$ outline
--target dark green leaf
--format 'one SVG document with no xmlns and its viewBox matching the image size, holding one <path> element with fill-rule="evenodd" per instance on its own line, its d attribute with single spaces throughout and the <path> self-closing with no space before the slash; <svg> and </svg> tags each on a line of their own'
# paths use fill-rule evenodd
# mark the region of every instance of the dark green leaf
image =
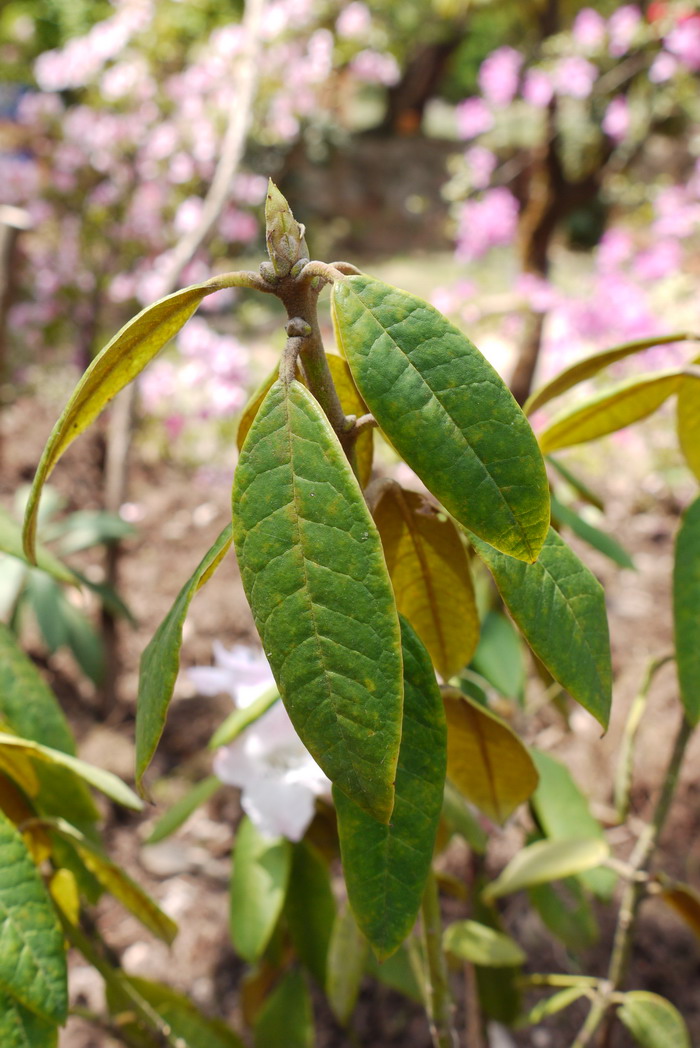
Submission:
<svg viewBox="0 0 700 1048">
<path fill-rule="evenodd" d="M 611 536 L 591 524 L 570 507 L 560 502 L 556 497 L 552 496 L 551 502 L 553 519 L 559 524 L 567 526 L 580 538 L 623 568 L 635 569 L 634 562 L 628 552 Z"/>
<path fill-rule="evenodd" d="M 3 1048 L 56 1048 L 58 1041 L 58 1027 L 25 1008 L 14 998 L 0 991 L 0 1043 Z"/>
<path fill-rule="evenodd" d="M 300 737 L 330 779 L 374 816 L 387 823 L 394 804 L 393 784 L 401 730 L 402 688 L 400 638 L 396 608 L 378 534 L 356 480 L 335 435 L 318 403 L 299 382 L 277 382 L 270 390 L 253 423 L 238 462 L 233 492 L 233 533 L 242 579 L 265 650 L 290 717 Z"/>
<path fill-rule="evenodd" d="M 307 984 L 303 974 L 299 969 L 291 969 L 283 978 L 265 1002 L 256 1020 L 254 1030 L 254 1042 L 255 1048 L 303 1048 L 312 1048 L 315 1042 L 312 1007 Z"/>
<path fill-rule="evenodd" d="M 700 497 L 685 512 L 676 541 L 673 584 L 675 639 L 678 674 L 682 702 L 688 721 L 694 726 L 700 719 Z"/>
<path fill-rule="evenodd" d="M 580 883 L 584 877 L 608 871 L 600 869 L 590 871 L 579 878 L 568 878 L 558 882 L 531 887 L 528 891 L 530 902 L 550 932 L 554 935 L 570 950 L 579 952 L 589 948 L 598 940 L 599 929 L 592 907 Z"/>
<path fill-rule="evenodd" d="M 207 552 L 190 578 L 181 589 L 172 607 L 142 654 L 140 666 L 139 691 L 136 719 L 136 780 L 139 788 L 161 737 L 179 666 L 179 658 L 184 620 L 193 597 L 200 587 L 204 585 L 219 565 L 231 545 L 231 526 L 227 525 Z"/>
<path fill-rule="evenodd" d="M 534 562 L 545 539 L 549 522 L 549 494 L 544 464 L 528 422 L 500 377 L 467 337 L 424 301 L 363 274 L 337 280 L 333 287 L 333 310 L 338 341 L 347 359 L 359 390 L 390 442 L 453 516 L 488 542 L 517 558 Z"/>
<path fill-rule="evenodd" d="M 505 604 L 533 651 L 559 683 L 606 728 L 610 712 L 612 680 L 609 633 L 602 586 L 551 527 L 538 561 L 531 565 L 519 562 L 498 552 L 476 538 L 472 539 L 476 551 L 492 573 Z"/>
<path fill-rule="evenodd" d="M 240 956 L 251 964 L 261 956 L 269 942 L 284 905 L 291 867 L 292 847 L 289 841 L 281 837 L 272 839 L 262 836 L 250 819 L 244 817 L 238 827 L 233 856 L 230 907 L 230 929 L 233 945 Z"/>
<path fill-rule="evenodd" d="M 446 765 L 446 729 L 442 701 L 430 659 L 421 642 L 406 621 L 402 619 L 405 698 L 403 732 L 396 777 L 396 802 L 389 827 L 378 823 L 340 792 L 334 789 L 341 853 L 349 900 L 358 923 L 379 958 L 385 958 L 394 952 L 411 930 L 418 914 L 429 869 L 442 805 Z"/>
<path fill-rule="evenodd" d="M 59 1023 L 64 1022 L 67 1014 L 66 960 L 62 935 L 50 900 L 37 869 L 31 859 L 21 836 L 6 816 L 0 811 L 0 990 L 8 993 L 28 1009 L 47 1020 Z"/>
<path fill-rule="evenodd" d="M 391 956 L 382 962 L 377 960 L 372 952 L 368 950 L 366 971 L 369 975 L 388 987 L 401 993 L 409 999 L 419 1004 L 424 1004 L 423 972 L 419 970 L 421 964 L 414 964 L 407 948 L 402 947 Z"/>
<path fill-rule="evenodd" d="M 290 932 L 298 957 L 315 978 L 320 987 L 325 986 L 329 945 L 336 915 L 336 905 L 332 889 L 328 865 L 314 847 L 305 840 L 294 844 L 291 870 L 285 907 L 285 913 Z"/>
<path fill-rule="evenodd" d="M 67 721 L 54 695 L 33 663 L 21 650 L 15 637 L 5 625 L 0 622 L 0 716 L 17 734 L 71 754 L 75 754 L 75 744 Z"/>
</svg>

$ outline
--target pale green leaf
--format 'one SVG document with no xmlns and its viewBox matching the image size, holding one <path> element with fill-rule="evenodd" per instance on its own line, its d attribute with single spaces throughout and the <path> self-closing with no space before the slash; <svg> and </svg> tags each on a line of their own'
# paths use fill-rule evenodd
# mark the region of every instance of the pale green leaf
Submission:
<svg viewBox="0 0 700 1048">
<path fill-rule="evenodd" d="M 192 575 L 181 589 L 173 605 L 141 656 L 136 722 L 136 780 L 139 788 L 161 737 L 179 668 L 179 658 L 184 621 L 192 598 L 214 573 L 231 546 L 231 525 L 227 525 L 204 556 Z"/>
<path fill-rule="evenodd" d="M 635 570 L 635 565 L 629 553 L 610 535 L 593 525 L 572 508 L 559 501 L 556 497 L 552 496 L 551 503 L 553 520 L 559 525 L 563 525 L 569 528 L 581 539 L 606 556 L 620 567 Z"/>
<path fill-rule="evenodd" d="M 646 991 L 630 991 L 624 995 L 624 1000 L 616 1013 L 617 1017 L 630 1032 L 638 1044 L 645 1048 L 691 1048 L 691 1043 L 687 1027 L 681 1014 L 668 1000 L 656 994 Z"/>
<path fill-rule="evenodd" d="M 213 734 L 209 742 L 209 748 L 214 749 L 228 744 L 238 737 L 249 726 L 256 721 L 274 705 L 279 699 L 278 689 L 274 687 L 269 689 L 247 706 L 234 709 Z"/>
<path fill-rule="evenodd" d="M 338 910 L 329 945 L 326 980 L 326 993 L 331 1010 L 342 1026 L 347 1025 L 356 1005 L 369 953 L 369 946 L 366 939 L 359 930 L 351 909 L 347 906 Z"/>
<path fill-rule="evenodd" d="M 335 281 L 332 305 L 338 343 L 349 364 L 358 389 L 389 441 L 454 517 L 494 546 L 522 560 L 535 561 L 545 538 L 549 521 L 549 494 L 544 464 L 528 422 L 501 378 L 471 342 L 431 306 L 415 296 L 362 274 Z"/>
<path fill-rule="evenodd" d="M 579 952 L 589 948 L 598 940 L 600 932 L 588 894 L 580 882 L 587 876 L 608 872 L 603 868 L 582 874 L 580 878 L 570 877 L 555 882 L 533 886 L 528 889 L 528 896 L 531 904 L 551 933 L 571 951 Z"/>
<path fill-rule="evenodd" d="M 523 642 L 512 623 L 505 615 L 495 611 L 489 611 L 482 622 L 480 640 L 472 661 L 472 668 L 501 694 L 512 699 L 522 699 L 526 678 Z"/>
<path fill-rule="evenodd" d="M 673 598 L 676 656 L 681 699 L 687 719 L 694 726 L 700 719 L 700 497 L 685 511 L 676 541 L 673 580 Z"/>
<path fill-rule="evenodd" d="M 473 920 L 463 920 L 448 925 L 443 934 L 443 947 L 447 952 L 460 959 L 476 965 L 492 967 L 501 967 L 518 966 L 524 964 L 526 956 L 520 946 L 509 936 Z"/>
<path fill-rule="evenodd" d="M 301 970 L 294 968 L 287 972 L 266 1000 L 255 1022 L 254 1029 L 254 1048 L 307 1048 L 313 1048 L 315 1040 L 312 1007 L 307 983 Z"/>
<path fill-rule="evenodd" d="M 491 900 L 531 886 L 571 876 L 596 867 L 606 860 L 609 854 L 607 843 L 599 838 L 537 842 L 522 849 L 506 867 L 495 881 L 488 885 L 482 894 L 485 900 Z"/>
<path fill-rule="evenodd" d="M 31 562 L 36 562 L 35 547 L 38 506 L 44 484 L 61 456 L 74 440 L 91 424 L 118 392 L 131 382 L 182 327 L 195 311 L 203 298 L 225 286 L 214 279 L 180 290 L 148 306 L 122 328 L 94 359 L 80 380 L 50 436 L 37 469 L 27 504 L 24 528 L 24 549 Z"/>
<path fill-rule="evenodd" d="M 163 1021 L 169 1026 L 172 1033 L 178 1039 L 184 1048 L 244 1048 L 243 1041 L 221 1020 L 207 1017 L 196 1007 L 188 997 L 175 991 L 168 986 L 138 977 L 130 976 L 123 981 L 136 992 L 142 1000 L 150 1004 Z M 129 1011 L 129 999 L 122 1001 L 121 995 L 113 990 L 110 1003 L 116 1006 L 122 1014 Z M 131 1033 L 133 1026 L 127 1022 L 124 1026 L 125 1034 Z"/>
<path fill-rule="evenodd" d="M 579 987 L 574 986 L 563 989 L 540 1001 L 529 1011 L 524 1020 L 526 1024 L 531 1025 L 539 1024 L 544 1019 L 565 1009 L 582 997 L 588 995 L 589 991 L 587 987 L 583 986 Z"/>
<path fill-rule="evenodd" d="M 261 957 L 269 941 L 284 905 L 291 867 L 292 844 L 284 838 L 269 838 L 262 835 L 249 818 L 244 817 L 238 827 L 233 855 L 230 903 L 230 931 L 233 944 L 238 954 L 250 964 Z"/>
<path fill-rule="evenodd" d="M 22 528 L 7 512 L 4 508 L 0 506 L 0 551 L 27 563 L 22 544 Z M 40 545 L 36 546 L 36 563 L 38 567 L 52 576 L 59 581 L 69 584 L 77 584 L 78 580 L 71 570 L 66 566 L 52 553 Z"/>
<path fill-rule="evenodd" d="M 158 820 L 145 842 L 146 845 L 153 845 L 169 837 L 186 822 L 196 809 L 205 803 L 221 788 L 222 782 L 214 775 L 205 778 L 188 789 Z"/>
<path fill-rule="evenodd" d="M 374 816 L 387 823 L 394 805 L 393 784 L 401 732 L 402 680 L 399 624 L 393 594 L 378 534 L 356 479 L 321 407 L 299 382 L 274 384 L 255 418 L 238 461 L 233 491 L 233 534 L 243 582 L 262 642 L 287 710 L 300 737 L 330 779 Z"/>
</svg>

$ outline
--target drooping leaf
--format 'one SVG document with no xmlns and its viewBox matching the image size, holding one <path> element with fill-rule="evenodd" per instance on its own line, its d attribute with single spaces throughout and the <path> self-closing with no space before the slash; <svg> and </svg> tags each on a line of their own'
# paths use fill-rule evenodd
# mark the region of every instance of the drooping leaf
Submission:
<svg viewBox="0 0 700 1048">
<path fill-rule="evenodd" d="M 291 937 L 298 957 L 315 978 L 320 987 L 325 987 L 329 946 L 336 915 L 336 905 L 332 889 L 328 865 L 312 845 L 302 840 L 294 845 L 291 870 L 285 906 L 285 913 Z"/>
<path fill-rule="evenodd" d="M 410 931 L 419 911 L 431 862 L 443 798 L 446 764 L 444 712 L 431 661 L 421 642 L 406 621 L 402 619 L 404 675 L 404 711 L 403 730 L 396 776 L 396 801 L 390 824 L 386 826 L 376 821 L 334 787 L 334 793 L 342 862 L 349 900 L 359 926 L 379 959 L 392 955 Z"/>
<path fill-rule="evenodd" d="M 527 890 L 530 902 L 550 932 L 570 950 L 579 952 L 589 948 L 596 942 L 599 936 L 599 929 L 594 912 L 588 897 L 580 882 L 587 874 L 583 874 L 580 879 L 573 877 L 556 882 L 534 886 Z M 602 869 L 589 871 L 588 875 L 607 872 Z"/>
<path fill-rule="evenodd" d="M 637 734 L 648 704 L 649 690 L 657 672 L 675 657 L 671 653 L 649 660 L 641 687 L 630 705 L 626 716 L 621 739 L 618 749 L 618 757 L 614 780 L 614 804 L 618 822 L 623 823 L 627 819 L 631 797 Z"/>
<path fill-rule="evenodd" d="M 279 699 L 278 688 L 272 687 L 247 706 L 234 709 L 213 734 L 208 745 L 211 750 L 228 744 L 238 737 L 249 726 L 256 721 L 274 705 Z"/>
<path fill-rule="evenodd" d="M 679 915 L 700 939 L 700 893 L 691 886 L 678 882 L 669 881 L 665 878 L 660 877 L 661 889 L 660 898 Z"/>
<path fill-rule="evenodd" d="M 524 888 L 574 875 L 593 868 L 605 861 L 609 854 L 607 843 L 599 838 L 550 841 L 539 841 L 522 849 L 506 867 L 495 881 L 488 885 L 483 892 L 484 899 L 489 901 Z"/>
<path fill-rule="evenodd" d="M 533 747 L 530 752 L 539 775 L 539 784 L 531 799 L 532 806 L 543 833 L 551 840 L 559 840 L 591 838 L 605 839 L 602 826 L 590 811 L 589 802 L 577 785 L 567 767 L 551 756 Z M 600 898 L 607 899 L 612 895 L 616 882 L 616 874 L 610 869 L 592 869 L 581 874 L 580 880 Z"/>
<path fill-rule="evenodd" d="M 629 553 L 610 535 L 591 524 L 576 511 L 553 496 L 551 499 L 552 515 L 557 524 L 569 527 L 576 535 L 622 568 L 635 569 L 635 565 Z"/>
<path fill-rule="evenodd" d="M 141 656 L 138 700 L 136 716 L 136 784 L 141 787 L 143 776 L 155 752 L 163 730 L 178 671 L 183 625 L 192 598 L 214 573 L 229 549 L 232 541 L 231 525 L 227 525 L 202 559 L 192 575 L 181 589 L 173 605 Z"/>
<path fill-rule="evenodd" d="M 489 611 L 482 622 L 480 640 L 472 661 L 472 668 L 499 692 L 507 698 L 520 699 L 523 694 L 526 677 L 523 644 L 511 621 L 504 615 L 496 611 Z"/>
<path fill-rule="evenodd" d="M 410 1000 L 420 1004 L 425 1004 L 425 990 L 423 976 L 418 958 L 404 945 L 390 957 L 383 961 L 378 961 L 372 952 L 368 951 L 366 968 L 367 974 L 384 985 L 402 994 Z"/>
<path fill-rule="evenodd" d="M 696 477 L 700 482 L 700 384 L 695 380 L 689 379 L 683 381 L 679 389 L 677 404 L 677 428 L 680 447 L 688 465 Z M 700 364 L 700 358 L 694 362 Z"/>
<path fill-rule="evenodd" d="M 531 565 L 521 563 L 498 552 L 475 537 L 472 540 L 477 553 L 489 569 L 509 611 L 533 651 L 559 683 L 606 728 L 608 723 L 612 693 L 612 679 L 609 634 L 603 589 L 598 581 L 551 527 L 538 561 Z"/>
<path fill-rule="evenodd" d="M 525 962 L 526 956 L 523 950 L 511 937 L 473 920 L 463 920 L 447 925 L 443 935 L 443 947 L 447 952 L 460 959 L 476 965 L 491 967 L 501 967 L 520 966 Z"/>
<path fill-rule="evenodd" d="M 469 661 L 477 645 L 479 634 L 479 620 L 468 559 L 461 537 L 453 522 L 419 494 L 401 489 L 398 484 L 392 484 L 384 489 L 373 511 L 374 519 L 380 534 L 399 612 L 409 621 L 425 645 L 439 674 L 445 680 L 458 673 Z"/>
<path fill-rule="evenodd" d="M 164 985 L 142 978 L 131 976 L 124 980 L 142 999 L 150 1004 L 169 1027 L 173 1035 L 182 1041 L 183 1048 L 244 1048 L 243 1042 L 223 1021 L 205 1016 L 192 1002 L 189 998 Z M 118 995 L 112 994 L 111 1004 L 113 1011 L 129 1011 L 129 999 L 122 1002 Z M 127 1022 L 124 1026 L 125 1035 L 135 1033 L 135 1025 Z"/>
<path fill-rule="evenodd" d="M 100 884 L 158 938 L 169 944 L 173 942 L 178 930 L 177 925 L 166 915 L 149 895 L 120 867 L 109 859 L 98 847 L 64 819 L 53 819 L 45 822 L 57 833 L 72 843 L 87 868 L 96 878 Z"/>
<path fill-rule="evenodd" d="M 644 1048 L 691 1048 L 691 1043 L 687 1027 L 681 1014 L 668 1000 L 656 994 L 646 991 L 630 991 L 624 995 L 623 1003 L 616 1012 L 617 1017 L 630 1032 L 638 1044 Z"/>
<path fill-rule="evenodd" d="M 368 942 L 359 930 L 350 906 L 338 909 L 329 947 L 326 982 L 326 993 L 331 1010 L 341 1025 L 346 1026 L 355 1008 L 361 985 L 369 952 Z"/>
<path fill-rule="evenodd" d="M 552 456 L 546 456 L 546 461 L 567 483 L 581 499 L 599 510 L 603 512 L 605 507 L 602 498 L 595 492 L 576 474 L 567 466 L 557 459 Z"/>
<path fill-rule="evenodd" d="M 385 823 L 390 817 L 394 799 L 393 783 L 401 732 L 402 688 L 400 633 L 393 594 L 378 534 L 356 480 L 321 407 L 299 382 L 274 384 L 251 427 L 237 466 L 233 492 L 233 534 L 244 587 L 283 701 L 301 738 L 327 776 L 362 807 Z"/>
<path fill-rule="evenodd" d="M 231 882 L 230 911 L 230 931 L 233 944 L 238 954 L 251 964 L 261 956 L 269 942 L 285 901 L 291 866 L 292 851 L 290 842 L 282 837 L 270 839 L 260 833 L 250 819 L 244 817 L 238 827 L 234 849 Z"/>
<path fill-rule="evenodd" d="M 143 803 L 124 782 L 112 773 L 85 762 L 73 756 L 32 741 L 0 732 L 0 749 L 6 749 L 27 755 L 38 761 L 46 762 L 67 769 L 118 803 L 128 808 L 139 811 L 143 808 Z"/>
<path fill-rule="evenodd" d="M 563 1010 L 583 996 L 587 996 L 590 991 L 586 985 L 565 988 L 538 1002 L 528 1013 L 525 1018 L 526 1025 L 538 1025 L 542 1020 Z"/>
<path fill-rule="evenodd" d="M 694 726 L 700 719 L 700 497 L 685 511 L 676 541 L 673 580 L 673 598 L 676 657 L 681 699 L 687 719 Z"/>
<path fill-rule="evenodd" d="M 3 507 L 0 507 L 0 552 L 7 554 L 23 562 L 27 563 L 22 545 L 22 528 Z M 77 580 L 73 572 L 48 550 L 37 544 L 36 551 L 37 558 L 36 562 L 38 567 L 59 581 L 69 584 L 75 584 Z"/>
<path fill-rule="evenodd" d="M 698 336 L 684 332 L 661 336 L 656 336 L 635 340 L 589 356 L 558 373 L 554 378 L 534 392 L 525 403 L 523 410 L 528 415 L 532 414 L 546 403 L 582 382 L 593 377 L 605 368 L 625 358 L 655 346 L 689 340 L 696 340 Z"/>
<path fill-rule="evenodd" d="M 67 1013 L 66 961 L 62 935 L 48 894 L 20 834 L 4 814 L 0 813 L 0 991 L 9 994 L 24 1006 L 44 1019 L 56 1023 L 64 1023 Z"/>
<path fill-rule="evenodd" d="M 487 541 L 511 555 L 530 562 L 536 558 L 546 536 L 549 519 L 549 495 L 544 465 L 528 422 L 500 377 L 471 342 L 436 310 L 422 300 L 363 274 L 337 280 L 333 287 L 332 307 L 338 342 L 350 366 L 357 387 L 390 442 L 453 516 Z"/>
<path fill-rule="evenodd" d="M 466 798 L 495 822 L 503 824 L 522 802 L 528 799 L 537 785 L 538 776 L 527 749 L 511 729 L 497 716 L 454 688 L 444 687 L 442 691 L 448 727 L 447 748 L 447 776 Z"/>
<path fill-rule="evenodd" d="M 205 803 L 221 788 L 222 782 L 214 775 L 205 778 L 194 785 L 160 817 L 144 844 L 153 845 L 169 837 L 186 822 L 196 809 Z"/>
<path fill-rule="evenodd" d="M 280 982 L 264 1003 L 254 1026 L 254 1048 L 279 1048 L 283 1045 L 287 1048 L 313 1048 L 315 1040 L 312 1009 L 308 986 L 301 969 L 293 968 L 285 974 Z"/>
<path fill-rule="evenodd" d="M 80 380 L 49 437 L 37 470 L 27 504 L 24 528 L 24 549 L 29 559 L 34 563 L 38 506 L 44 484 L 61 456 L 73 441 L 91 424 L 118 392 L 131 382 L 182 327 L 195 311 L 203 299 L 223 286 L 214 279 L 180 290 L 148 306 L 122 328 L 94 359 Z"/>
<path fill-rule="evenodd" d="M 16 999 L 0 990 L 0 1044 L 5 1048 L 57 1048 L 58 1040 L 58 1026 L 22 1006 Z"/>
<path fill-rule="evenodd" d="M 691 378 L 689 369 L 673 369 L 635 377 L 561 412 L 539 435 L 540 446 L 544 454 L 581 443 L 591 441 L 624 428 L 647 417 L 655 411 L 672 395 L 678 391 L 684 381 L 700 381 L 700 370 L 697 378 Z"/>
</svg>

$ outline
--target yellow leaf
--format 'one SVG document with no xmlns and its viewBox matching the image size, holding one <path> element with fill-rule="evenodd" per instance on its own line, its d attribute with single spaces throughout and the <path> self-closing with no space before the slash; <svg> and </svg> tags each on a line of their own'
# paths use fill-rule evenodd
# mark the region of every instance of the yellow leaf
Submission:
<svg viewBox="0 0 700 1048">
<path fill-rule="evenodd" d="M 339 355 L 328 353 L 327 359 L 332 378 L 342 407 L 345 414 L 360 417 L 368 413 L 368 408 L 359 393 L 353 381 L 349 367 L 345 359 Z M 373 459 L 373 433 L 371 428 L 361 433 L 357 439 L 355 447 L 358 473 L 358 478 L 362 487 L 367 486 L 371 475 Z"/>
<path fill-rule="evenodd" d="M 0 774 L 0 810 L 17 826 L 27 823 L 35 818 L 35 811 L 27 802 L 26 798 L 15 783 L 4 774 Z M 40 825 L 24 825 L 22 835 L 26 846 L 35 864 L 39 865 L 52 854 L 51 843 L 47 833 Z M 30 767 L 30 774 L 34 771 Z"/>
<path fill-rule="evenodd" d="M 479 636 L 479 622 L 467 553 L 453 521 L 419 494 L 401 489 L 398 484 L 392 483 L 383 490 L 373 514 L 380 534 L 399 612 L 409 621 L 426 647 L 439 674 L 446 681 L 468 663 L 476 648 Z"/>
<path fill-rule="evenodd" d="M 71 924 L 77 925 L 80 911 L 80 898 L 78 886 L 74 874 L 66 868 L 59 868 L 49 882 L 49 891 L 56 904 Z"/>
<path fill-rule="evenodd" d="M 24 791 L 28 796 L 33 797 L 39 793 L 39 784 L 34 767 L 30 759 L 22 753 L 0 748 L 0 769 Z"/>
<path fill-rule="evenodd" d="M 679 443 L 683 454 L 689 467 L 700 482 L 700 383 L 692 378 L 684 380 L 679 389 L 677 407 L 677 424 Z"/>
<path fill-rule="evenodd" d="M 246 437 L 261 405 L 270 389 L 278 377 L 279 371 L 278 362 L 250 397 L 242 411 L 237 430 L 236 440 L 238 451 L 242 449 Z"/>
<path fill-rule="evenodd" d="M 688 885 L 680 883 L 672 883 L 665 885 L 662 880 L 663 887 L 660 896 L 666 904 L 670 906 L 686 923 L 699 938 L 700 936 L 700 894 Z"/>
<path fill-rule="evenodd" d="M 689 380 L 693 373 L 688 369 L 674 369 L 669 371 L 638 376 L 559 414 L 539 435 L 541 450 L 546 454 L 558 449 L 593 440 L 621 429 L 648 416 L 660 407 L 664 401 L 678 390 L 683 382 Z"/>
<path fill-rule="evenodd" d="M 465 797 L 496 823 L 503 824 L 518 806 L 529 798 L 538 784 L 538 775 L 527 749 L 515 734 L 500 718 L 462 694 L 458 689 L 447 687 L 442 689 L 448 727 L 448 753 L 447 776 Z"/>
</svg>

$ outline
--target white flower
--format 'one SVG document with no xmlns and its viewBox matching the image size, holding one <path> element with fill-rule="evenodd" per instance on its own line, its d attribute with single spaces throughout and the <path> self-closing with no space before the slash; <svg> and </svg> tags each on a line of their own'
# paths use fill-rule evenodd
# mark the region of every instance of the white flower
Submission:
<svg viewBox="0 0 700 1048">
<path fill-rule="evenodd" d="M 213 771 L 221 781 L 242 789 L 241 806 L 262 834 L 269 837 L 283 836 L 293 841 L 301 840 L 314 815 L 316 796 L 330 796 L 330 783 L 299 738 L 282 703 L 278 702 L 230 744 L 219 749 L 214 759 Z M 241 645 L 228 652 L 219 642 L 214 642 L 215 667 L 197 667 L 188 671 L 188 676 L 203 694 L 229 693 L 239 707 L 248 706 L 275 684 L 266 659 Z"/>
</svg>

